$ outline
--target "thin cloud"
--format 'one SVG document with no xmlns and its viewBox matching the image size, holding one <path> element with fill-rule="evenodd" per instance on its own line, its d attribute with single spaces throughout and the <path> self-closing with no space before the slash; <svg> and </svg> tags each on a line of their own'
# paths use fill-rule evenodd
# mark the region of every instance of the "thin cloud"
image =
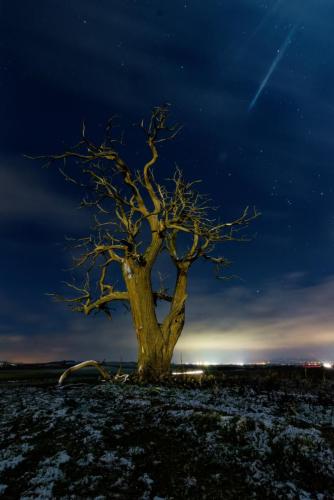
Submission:
<svg viewBox="0 0 334 500">
<path fill-rule="evenodd" d="M 231 287 L 223 292 L 215 294 L 206 293 L 204 284 L 202 293 L 190 294 L 187 306 L 187 319 L 185 329 L 177 345 L 174 358 L 177 362 L 181 351 L 184 360 L 191 361 L 206 358 L 223 362 L 232 362 L 242 358 L 249 361 L 257 359 L 263 355 L 272 359 L 282 355 L 289 356 L 307 357 L 311 354 L 315 357 L 327 356 L 334 359 L 334 277 L 317 284 L 306 286 L 303 282 L 308 278 L 304 272 L 285 275 L 281 284 L 272 284 L 259 294 L 243 287 Z M 28 323 L 29 313 L 22 313 L 15 330 L 0 333 L 0 357 L 6 357 L 13 360 L 49 360 L 53 357 L 58 358 L 82 359 L 86 358 L 136 360 L 136 341 L 130 314 L 115 313 L 114 320 L 110 322 L 104 317 L 85 317 L 63 310 L 59 304 L 47 307 L 58 307 L 58 316 L 64 328 L 48 322 L 49 312 L 36 319 L 36 333 L 24 334 L 25 329 Z M 12 311 L 19 307 L 13 303 Z"/>
<path fill-rule="evenodd" d="M 52 221 L 53 225 L 63 228 L 78 228 L 89 225 L 89 218 L 88 214 L 76 209 L 75 201 L 71 200 L 49 188 L 35 175 L 28 171 L 20 170 L 11 165 L 6 164 L 4 161 L 0 164 L 0 222 L 8 224 L 22 219 L 26 222 L 38 220 L 42 224 Z"/>
<path fill-rule="evenodd" d="M 177 351 L 188 352 L 211 352 L 226 358 L 226 351 L 239 352 L 247 352 L 251 358 L 264 350 L 273 357 L 278 352 L 290 349 L 291 352 L 298 352 L 301 357 L 305 356 L 309 350 L 319 354 L 326 350 L 328 355 L 334 358 L 334 312 L 333 308 L 334 298 L 334 277 L 321 283 L 308 286 L 299 285 L 298 281 L 306 277 L 304 273 L 284 276 L 281 286 L 274 285 L 259 294 L 243 287 L 234 287 L 224 293 L 217 294 L 209 299 L 199 295 L 191 299 L 188 310 L 189 320 L 177 347 Z"/>
</svg>

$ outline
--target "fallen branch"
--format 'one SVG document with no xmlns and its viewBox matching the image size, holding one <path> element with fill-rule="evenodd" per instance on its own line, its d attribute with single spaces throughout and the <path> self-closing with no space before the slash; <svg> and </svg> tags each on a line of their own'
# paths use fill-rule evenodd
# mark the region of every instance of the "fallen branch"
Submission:
<svg viewBox="0 0 334 500">
<path fill-rule="evenodd" d="M 110 381 L 111 377 L 109 373 L 101 364 L 96 361 L 92 360 L 88 360 L 75 365 L 69 368 L 63 373 L 59 379 L 58 384 L 62 385 L 65 379 L 71 374 L 81 369 L 82 368 L 89 367 L 91 366 L 96 368 L 100 373 L 103 379 L 103 380 Z"/>
</svg>

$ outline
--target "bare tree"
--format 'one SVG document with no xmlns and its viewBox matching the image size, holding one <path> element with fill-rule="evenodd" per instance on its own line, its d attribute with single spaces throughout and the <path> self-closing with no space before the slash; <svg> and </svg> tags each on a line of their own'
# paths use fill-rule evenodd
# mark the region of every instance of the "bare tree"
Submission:
<svg viewBox="0 0 334 500">
<path fill-rule="evenodd" d="M 80 311 L 87 315 L 101 310 L 111 317 L 111 305 L 116 302 L 127 303 L 131 311 L 138 344 L 138 373 L 142 379 L 156 379 L 169 373 L 173 351 L 184 326 L 188 273 L 193 263 L 202 258 L 216 266 L 217 270 L 229 264 L 225 257 L 215 254 L 217 245 L 229 241 L 247 241 L 240 233 L 259 214 L 255 209 L 250 213 L 247 207 L 238 218 L 229 222 L 222 222 L 211 216 L 212 207 L 208 197 L 197 192 L 195 186 L 198 181 L 186 182 L 180 169 L 176 167 L 172 176 L 163 184 L 157 181 L 154 171 L 158 168 L 159 150 L 160 145 L 175 138 L 181 128 L 178 124 L 170 126 L 168 122 L 169 105 L 154 107 L 148 123 L 142 121 L 139 126 L 145 134 L 149 157 L 140 170 L 132 170 L 119 153 L 122 147 L 122 140 L 114 138 L 114 120 L 109 120 L 103 144 L 96 145 L 89 139 L 83 126 L 81 140 L 76 146 L 60 154 L 40 158 L 47 158 L 49 164 L 62 161 L 65 166 L 59 169 L 67 181 L 76 183 L 86 191 L 80 205 L 93 209 L 95 223 L 90 235 L 75 242 L 80 255 L 73 258 L 75 267 L 85 269 L 85 280 L 80 286 L 75 282 L 66 283 L 75 294 L 71 298 L 57 297 L 68 303 L 74 311 Z M 157 291 L 152 288 L 152 269 L 159 255 L 163 250 L 168 253 L 176 270 L 175 286 L 171 295 L 163 285 Z M 157 301 L 167 301 L 170 309 L 160 324 L 156 316 Z M 113 265 L 120 266 L 123 286 L 117 287 L 112 279 L 111 270 Z M 76 173 L 72 175 L 67 168 L 70 159 L 74 160 Z M 179 241 L 184 239 L 183 234 L 190 240 L 187 247 Z"/>
</svg>

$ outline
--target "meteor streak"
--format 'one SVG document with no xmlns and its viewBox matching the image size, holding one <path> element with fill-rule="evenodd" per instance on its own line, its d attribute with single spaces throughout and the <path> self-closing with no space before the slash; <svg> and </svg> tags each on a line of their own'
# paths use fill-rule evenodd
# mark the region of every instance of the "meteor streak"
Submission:
<svg viewBox="0 0 334 500">
<path fill-rule="evenodd" d="M 296 30 L 297 26 L 296 23 L 289 32 L 282 46 L 278 49 L 277 54 L 268 71 L 265 77 L 261 83 L 254 97 L 250 103 L 248 109 L 249 113 L 254 107 L 257 101 L 277 66 L 284 55 L 289 45 Z"/>
</svg>

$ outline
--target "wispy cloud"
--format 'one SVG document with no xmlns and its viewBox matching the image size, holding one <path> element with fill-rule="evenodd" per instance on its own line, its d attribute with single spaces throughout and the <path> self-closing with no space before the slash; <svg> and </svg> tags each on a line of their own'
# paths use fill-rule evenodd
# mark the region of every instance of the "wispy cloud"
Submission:
<svg viewBox="0 0 334 500">
<path fill-rule="evenodd" d="M 32 173 L 29 169 L 18 168 L 10 161 L 2 160 L 0 164 L 0 224 L 8 224 L 23 221 L 26 223 L 38 221 L 40 225 L 52 222 L 53 227 L 58 227 L 66 229 L 81 228 L 84 224 L 87 228 L 87 221 L 89 222 L 88 214 L 78 210 L 74 200 L 58 193 L 42 181 L 42 177 Z"/>
<path fill-rule="evenodd" d="M 254 360 L 264 353 L 271 358 L 294 353 L 300 356 L 322 356 L 326 353 L 330 358 L 334 358 L 334 313 L 333 309 L 334 297 L 334 277 L 321 283 L 307 286 L 302 284 L 304 273 L 284 276 L 279 286 L 274 283 L 265 290 L 252 290 L 241 287 L 232 287 L 228 290 L 209 298 L 204 295 L 191 298 L 188 311 L 190 317 L 176 350 L 198 357 L 204 355 L 231 361 L 242 352 L 247 360 Z"/>
<path fill-rule="evenodd" d="M 187 319 L 185 329 L 177 345 L 175 357 L 178 362 L 181 351 L 185 361 L 207 360 L 225 362 L 232 362 L 240 360 L 253 361 L 264 356 L 272 359 L 282 356 L 313 357 L 334 359 L 334 312 L 332 306 L 334 302 L 334 277 L 317 284 L 305 285 L 306 275 L 301 272 L 283 276 L 279 284 L 272 283 L 264 290 L 251 290 L 241 286 L 226 286 L 225 290 L 216 294 L 209 293 L 204 282 L 191 294 L 187 306 Z M 31 319 L 27 311 L 18 313 L 18 305 L 12 304 L 12 315 L 16 310 L 20 318 L 15 328 L 9 329 L 3 328 L 0 332 L 0 357 L 19 360 L 46 360 L 64 358 L 82 359 L 89 357 L 115 359 L 136 359 L 136 341 L 130 315 L 118 312 L 110 323 L 105 317 L 92 317 L 86 318 L 63 310 L 61 305 L 49 305 L 46 312 Z M 58 318 L 50 321 L 50 307 L 58 308 Z M 57 319 L 64 327 L 57 325 Z"/>
</svg>

